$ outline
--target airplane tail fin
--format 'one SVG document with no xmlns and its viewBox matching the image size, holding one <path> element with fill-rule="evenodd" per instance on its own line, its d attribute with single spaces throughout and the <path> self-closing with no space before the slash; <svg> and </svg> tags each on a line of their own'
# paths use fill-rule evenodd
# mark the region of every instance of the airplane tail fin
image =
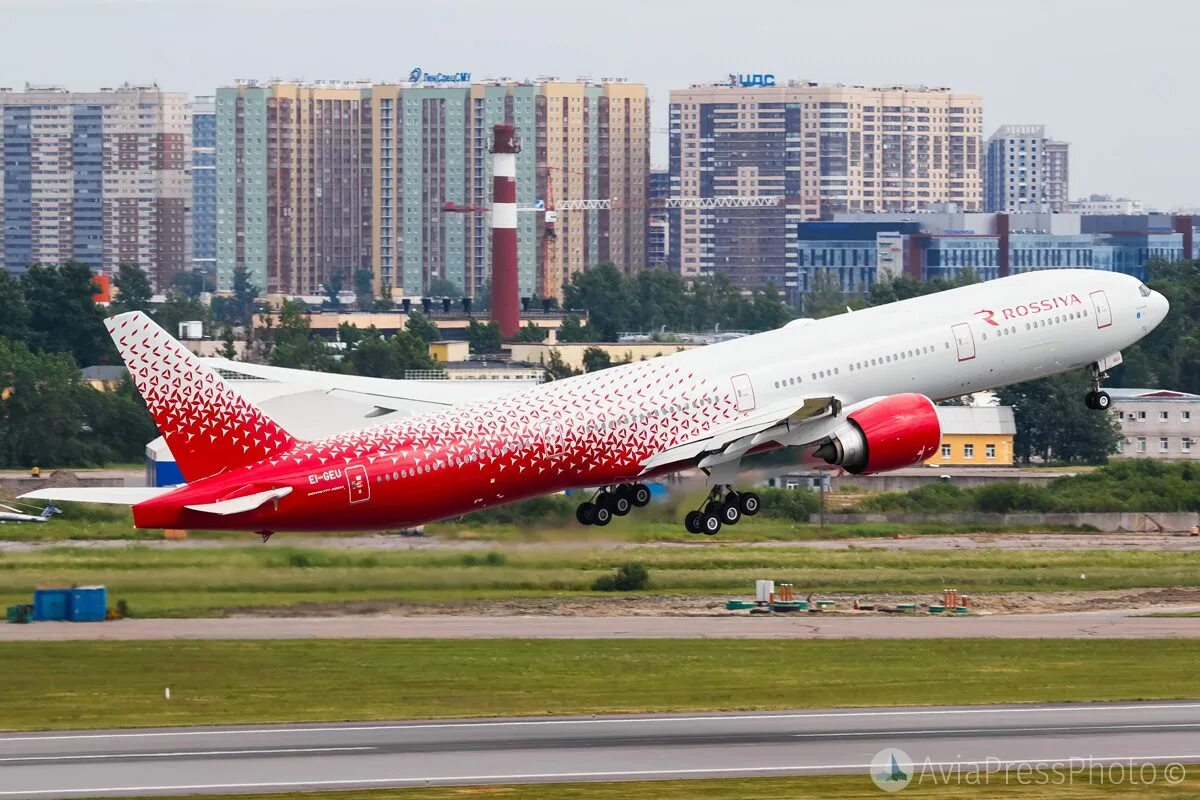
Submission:
<svg viewBox="0 0 1200 800">
<path fill-rule="evenodd" d="M 291 449 L 298 441 L 231 388 L 213 371 L 142 312 L 129 312 L 106 319 L 106 326 L 157 426 L 163 436 L 185 479 L 189 482 L 229 469 L 254 463 Z"/>
</svg>

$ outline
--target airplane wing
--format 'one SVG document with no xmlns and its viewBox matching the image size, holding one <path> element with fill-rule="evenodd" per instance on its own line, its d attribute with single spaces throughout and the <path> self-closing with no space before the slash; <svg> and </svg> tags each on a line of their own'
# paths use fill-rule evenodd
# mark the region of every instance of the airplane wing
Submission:
<svg viewBox="0 0 1200 800">
<path fill-rule="evenodd" d="M 186 505 L 185 509 L 216 515 L 231 515 L 247 512 L 258 508 L 268 502 L 280 499 L 286 496 L 292 492 L 292 487 L 288 486 L 269 490 L 227 500 L 204 504 Z"/>
<path fill-rule="evenodd" d="M 831 395 L 792 400 L 752 412 L 728 424 L 706 432 L 701 436 L 654 455 L 642 463 L 643 473 L 668 465 L 690 460 L 702 455 L 706 455 L 700 466 L 708 466 L 705 462 L 717 455 L 723 460 L 739 457 L 751 448 L 767 442 L 787 440 L 786 444 L 800 444 L 805 442 L 795 441 L 805 427 L 816 420 L 831 418 L 840 411 L 841 402 Z M 822 431 L 812 430 L 812 441 L 826 434 Z"/>
</svg>

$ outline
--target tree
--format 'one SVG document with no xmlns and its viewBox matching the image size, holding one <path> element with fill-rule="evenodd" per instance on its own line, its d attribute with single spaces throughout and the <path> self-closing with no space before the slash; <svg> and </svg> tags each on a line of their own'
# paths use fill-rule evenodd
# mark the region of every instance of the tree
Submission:
<svg viewBox="0 0 1200 800">
<path fill-rule="evenodd" d="M 156 311 L 154 315 L 157 322 L 172 336 L 177 336 L 179 323 L 197 320 L 202 322 L 205 330 L 211 330 L 212 319 L 210 309 L 198 300 L 190 297 L 177 290 L 170 290 L 166 296 L 166 300 Z"/>
<path fill-rule="evenodd" d="M 225 324 L 222 333 L 222 340 L 223 344 L 219 353 L 221 357 L 230 360 L 236 359 L 237 353 L 232 326 Z"/>
<path fill-rule="evenodd" d="M 548 331 L 536 325 L 531 321 L 528 321 L 525 326 L 519 329 L 513 341 L 524 343 L 540 343 L 545 341 L 548 337 Z"/>
<path fill-rule="evenodd" d="M 148 274 L 136 264 L 122 263 L 119 267 L 114 283 L 118 291 L 112 308 L 118 313 L 137 311 L 150 314 L 153 292 Z"/>
<path fill-rule="evenodd" d="M 0 340 L 0 407 L 0 462 L 8 466 L 63 465 L 86 463 L 84 437 L 86 420 L 83 407 L 83 392 L 91 389 L 81 382 L 77 366 L 69 353 L 32 353 L 24 343 Z"/>
<path fill-rule="evenodd" d="M 545 366 L 546 381 L 551 381 L 558 380 L 579 375 L 581 373 L 565 364 L 562 359 L 560 351 L 556 348 L 551 348 L 548 354 Z"/>
<path fill-rule="evenodd" d="M 348 322 L 343 322 L 338 325 L 337 332 L 337 340 L 348 350 L 352 350 L 362 338 L 362 333 L 355 324 Z"/>
<path fill-rule="evenodd" d="M 1015 456 L 1026 463 L 1036 456 L 1045 461 L 1100 464 L 1118 449 L 1121 441 L 1120 429 L 1114 415 L 1086 409 L 1082 399 L 1089 388 L 1089 378 L 1082 370 L 1023 383 L 1002 389 L 996 393 L 1000 404 L 1013 406 L 1017 430 L 1014 445 Z"/>
<path fill-rule="evenodd" d="M 6 338 L 16 341 L 26 341 L 30 335 L 30 313 L 21 283 L 0 267 L 0 338 Z"/>
<path fill-rule="evenodd" d="M 334 270 L 329 275 L 323 286 L 326 293 L 328 304 L 335 309 L 341 306 L 340 295 L 343 287 L 344 277 L 341 270 Z"/>
<path fill-rule="evenodd" d="M 458 284 L 450 280 L 441 277 L 431 279 L 428 286 L 426 294 L 430 297 L 441 297 L 460 298 L 464 296 L 463 290 Z"/>
<path fill-rule="evenodd" d="M 606 262 L 572 275 L 569 283 L 564 286 L 564 303 L 568 309 L 586 309 L 589 314 L 589 325 L 595 330 L 602 341 L 615 342 L 621 332 L 630 330 L 632 324 L 634 303 L 627 281 L 615 265 Z"/>
<path fill-rule="evenodd" d="M 22 276 L 21 281 L 29 314 L 30 344 L 34 350 L 70 353 L 80 366 L 117 362 L 117 355 L 103 326 L 104 312 L 93 299 L 96 289 L 91 269 L 81 262 L 69 262 L 57 267 L 34 265 Z"/>
<path fill-rule="evenodd" d="M 585 326 L 579 317 L 569 313 L 563 319 L 558 332 L 558 340 L 564 343 L 596 342 L 595 332 L 590 325 Z"/>
<path fill-rule="evenodd" d="M 590 373 L 599 371 L 612 366 L 612 360 L 608 353 L 600 347 L 593 346 L 585 349 L 582 356 L 585 372 Z"/>
<path fill-rule="evenodd" d="M 208 290 L 208 274 L 201 268 L 179 272 L 174 275 L 170 288 L 177 290 L 194 299 L 199 299 L 200 295 Z"/>
<path fill-rule="evenodd" d="M 753 290 L 749 301 L 744 308 L 742 318 L 735 323 L 737 328 L 758 332 L 779 328 L 795 316 L 792 309 L 774 286 L 769 285 Z"/>
<path fill-rule="evenodd" d="M 302 304 L 285 299 L 280 312 L 278 325 L 273 331 L 273 349 L 270 356 L 270 363 L 275 366 L 324 372 L 339 372 L 338 363 L 324 341 L 312 334 Z"/>
<path fill-rule="evenodd" d="M 687 298 L 686 286 L 681 276 L 666 269 L 642 270 L 633 279 L 632 295 L 636 301 L 635 321 L 643 330 L 651 332 L 663 329 L 678 330 L 685 317 Z"/>
<path fill-rule="evenodd" d="M 495 322 L 481 323 L 473 319 L 468 322 L 467 335 L 470 352 L 474 354 L 492 354 L 502 352 L 502 339 L 499 327 Z"/>
<path fill-rule="evenodd" d="M 364 311 L 372 309 L 374 302 L 374 273 L 369 269 L 361 268 L 354 271 L 353 275 L 357 309 Z"/>
<path fill-rule="evenodd" d="M 406 331 L 401 331 L 391 338 L 385 340 L 380 332 L 373 326 L 362 332 L 361 338 L 355 348 L 347 354 L 347 361 L 355 373 L 364 376 L 394 379 L 403 379 L 408 370 L 436 370 L 440 368 L 429 354 L 427 344 L 420 338 Z"/>
<path fill-rule="evenodd" d="M 406 328 L 407 332 L 415 336 L 424 342 L 429 343 L 441 340 L 441 336 L 436 324 L 431 321 L 421 313 L 415 310 L 410 313 L 406 322 Z"/>
<path fill-rule="evenodd" d="M 838 279 L 832 271 L 822 269 L 814 271 L 808 292 L 803 295 L 803 307 L 805 316 L 818 319 L 839 314 L 845 312 L 847 303 Z"/>
</svg>

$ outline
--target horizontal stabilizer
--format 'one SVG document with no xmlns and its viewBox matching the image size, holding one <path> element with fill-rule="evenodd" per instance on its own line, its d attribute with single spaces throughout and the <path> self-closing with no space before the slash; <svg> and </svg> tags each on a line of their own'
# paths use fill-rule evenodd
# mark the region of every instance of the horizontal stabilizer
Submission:
<svg viewBox="0 0 1200 800">
<path fill-rule="evenodd" d="M 258 508 L 268 502 L 280 499 L 291 493 L 293 487 L 281 487 L 236 498 L 212 503 L 189 505 L 185 506 L 186 509 L 216 515 L 232 515 L 251 511 Z"/>
<path fill-rule="evenodd" d="M 70 487 L 40 489 L 21 495 L 19 499 L 28 499 L 103 504 L 134 505 L 174 491 L 177 487 L 92 487 L 86 488 Z"/>
</svg>

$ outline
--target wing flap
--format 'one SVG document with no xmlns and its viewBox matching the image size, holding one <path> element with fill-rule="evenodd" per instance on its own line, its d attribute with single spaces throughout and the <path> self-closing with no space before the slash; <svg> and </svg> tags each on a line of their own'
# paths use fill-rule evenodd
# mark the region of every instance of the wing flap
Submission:
<svg viewBox="0 0 1200 800">
<path fill-rule="evenodd" d="M 232 499 L 202 504 L 186 505 L 185 508 L 194 511 L 222 516 L 243 513 L 254 510 L 269 502 L 283 498 L 292 492 L 292 487 L 281 487 Z"/>
<path fill-rule="evenodd" d="M 741 448 L 741 453 L 760 442 L 754 441 L 759 435 L 777 428 L 779 434 L 783 434 L 792 426 L 821 415 L 837 404 L 836 398 L 826 396 L 787 401 L 749 414 L 724 426 L 707 432 L 701 437 L 653 455 L 641 464 L 644 472 L 663 466 L 693 459 L 702 454 L 718 452 L 735 442 L 739 447 L 744 442 L 746 446 Z"/>
</svg>

